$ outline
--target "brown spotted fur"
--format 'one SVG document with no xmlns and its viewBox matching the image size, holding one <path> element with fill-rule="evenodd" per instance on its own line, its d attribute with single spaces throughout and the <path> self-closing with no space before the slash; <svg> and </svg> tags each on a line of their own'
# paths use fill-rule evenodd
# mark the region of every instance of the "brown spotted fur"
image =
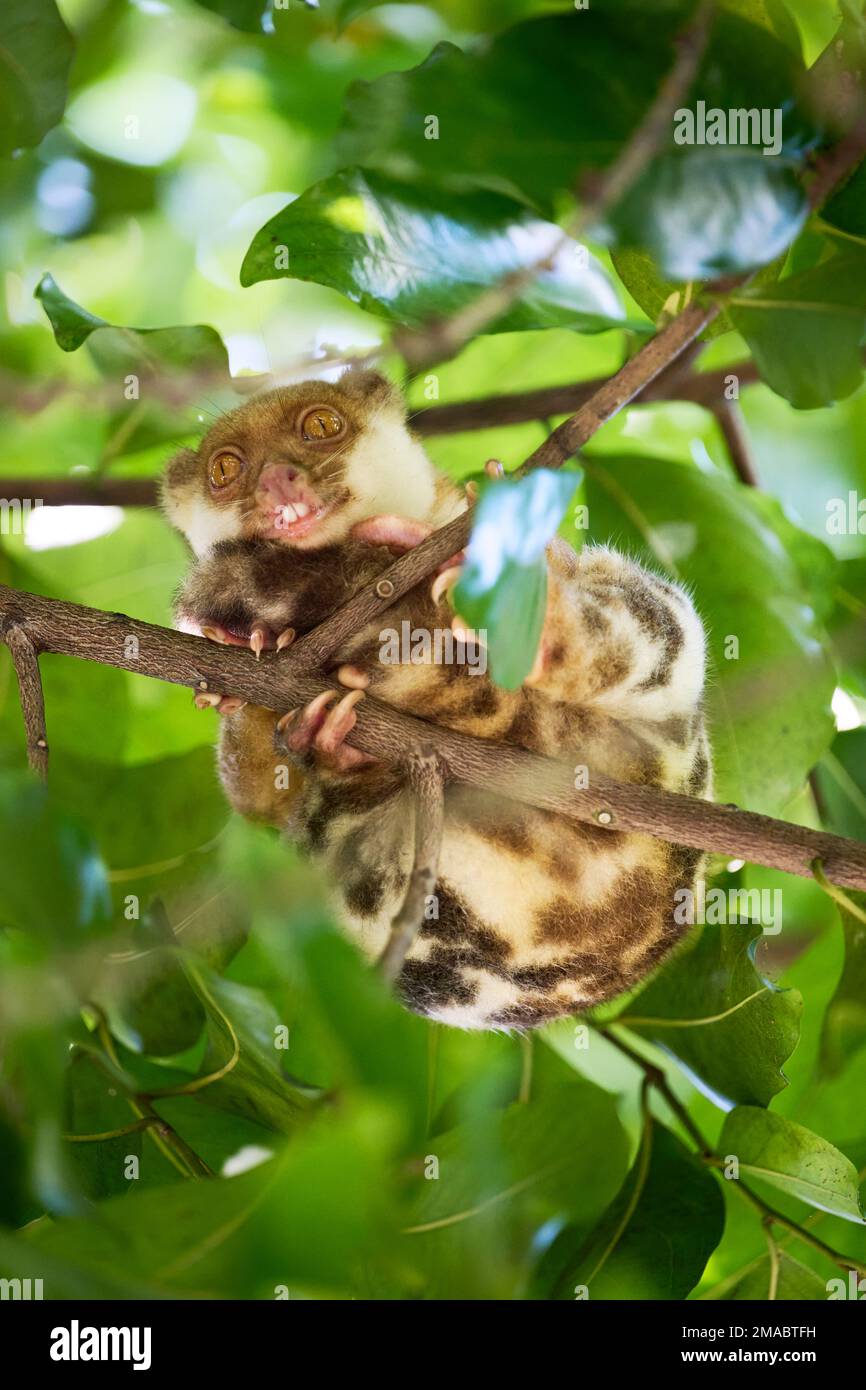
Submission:
<svg viewBox="0 0 866 1390">
<path fill-rule="evenodd" d="M 472 1028 L 525 1028 L 600 1003 L 634 985 L 660 962 L 684 930 L 673 921 L 674 891 L 694 884 L 701 854 L 636 834 L 604 830 L 455 784 L 448 787 L 438 894 L 399 980 L 408 1007 L 446 1023 Z M 371 694 L 412 714 L 455 730 L 562 758 L 593 772 L 700 796 L 711 795 L 710 754 L 702 714 L 704 643 L 701 623 L 684 591 L 607 548 L 589 547 L 578 556 L 562 541 L 549 547 L 550 579 L 542 674 L 534 685 L 509 693 L 463 665 L 385 666 L 379 658 L 383 627 L 446 628 L 452 616 L 446 598 L 433 605 L 427 580 L 334 655 L 333 668 L 350 659 L 370 672 Z M 329 882 L 336 883 L 342 918 L 369 953 L 379 952 L 405 888 L 412 861 L 413 805 L 402 777 L 382 764 L 337 774 L 307 756 L 288 791 L 274 791 L 275 770 L 289 761 L 274 737 L 275 714 L 248 707 L 222 721 L 220 769 L 226 792 L 238 811 L 278 824 L 323 863 Z M 256 620 L 305 632 L 394 560 L 391 551 L 350 541 L 306 554 L 269 542 L 239 541 L 220 544 L 193 571 L 178 602 L 181 612 L 244 633 Z"/>
</svg>

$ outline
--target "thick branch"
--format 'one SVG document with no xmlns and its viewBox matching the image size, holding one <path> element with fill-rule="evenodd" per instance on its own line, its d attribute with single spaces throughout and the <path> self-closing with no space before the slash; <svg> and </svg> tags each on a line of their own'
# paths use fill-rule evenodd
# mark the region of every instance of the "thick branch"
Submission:
<svg viewBox="0 0 866 1390">
<path fill-rule="evenodd" d="M 403 714 L 368 696 L 357 708 L 358 722 L 349 741 L 380 760 L 401 764 L 433 747 L 450 777 L 501 796 L 591 823 L 604 831 L 637 831 L 668 841 L 737 857 L 809 877 L 813 859 L 821 858 L 827 878 L 845 887 L 866 888 L 866 845 L 771 818 L 653 788 L 622 783 L 593 774 L 589 788 L 575 789 L 572 766 L 511 747 L 463 735 Z M 132 619 L 0 586 L 0 625 L 23 624 L 39 651 L 70 655 L 201 690 L 216 690 L 271 709 L 284 710 L 306 704 L 330 684 L 320 678 L 292 673 L 290 666 L 291 651 L 263 653 L 258 663 L 249 652 Z"/>
<path fill-rule="evenodd" d="M 46 779 L 48 768 L 48 746 L 45 720 L 44 701 L 37 650 L 24 627 L 13 623 L 2 634 L 11 652 L 16 674 L 27 741 L 28 764 L 41 777 Z"/>
<path fill-rule="evenodd" d="M 392 923 L 389 939 L 380 958 L 379 966 L 384 979 L 390 983 L 397 978 L 414 940 L 424 921 L 427 900 L 435 892 L 444 825 L 444 768 L 434 750 L 428 750 L 408 761 L 408 774 L 415 797 L 415 834 L 414 863 L 404 900 Z"/>
</svg>

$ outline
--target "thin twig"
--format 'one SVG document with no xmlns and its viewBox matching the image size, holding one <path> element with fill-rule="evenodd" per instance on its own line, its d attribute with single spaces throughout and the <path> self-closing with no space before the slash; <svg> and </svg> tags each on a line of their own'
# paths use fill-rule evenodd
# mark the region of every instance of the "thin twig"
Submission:
<svg viewBox="0 0 866 1390">
<path fill-rule="evenodd" d="M 43 780 L 47 778 L 49 753 L 45 717 L 44 700 L 37 649 L 24 627 L 13 623 L 1 634 L 12 656 L 17 679 L 20 701 L 27 740 L 27 755 L 29 765 Z"/>
<path fill-rule="evenodd" d="M 414 863 L 403 902 L 392 922 L 388 941 L 377 964 L 384 979 L 391 983 L 398 977 L 410 949 L 424 921 L 428 902 L 435 893 L 444 824 L 444 769 L 441 760 L 434 750 L 427 749 L 412 757 L 406 765 L 415 800 L 415 836 Z"/>
<path fill-rule="evenodd" d="M 713 410 L 726 444 L 732 465 L 738 477 L 743 484 L 756 488 L 760 486 L 757 473 L 752 459 L 750 444 L 739 406 L 736 401 L 720 398 Z"/>
</svg>

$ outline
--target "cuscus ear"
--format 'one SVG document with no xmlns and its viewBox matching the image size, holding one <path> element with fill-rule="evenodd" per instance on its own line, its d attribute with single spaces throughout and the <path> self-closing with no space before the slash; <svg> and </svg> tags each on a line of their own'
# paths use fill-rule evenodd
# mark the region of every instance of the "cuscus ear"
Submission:
<svg viewBox="0 0 866 1390">
<path fill-rule="evenodd" d="M 349 368 L 339 380 L 337 384 L 348 396 L 381 406 L 390 405 L 405 414 L 406 407 L 401 392 L 386 376 L 376 370 L 360 368 Z"/>
<path fill-rule="evenodd" d="M 417 546 L 431 534 L 433 528 L 428 524 L 400 516 L 383 514 L 364 519 L 353 526 L 350 533 L 354 539 L 373 545 L 387 546 L 400 551 L 407 551 Z"/>
</svg>

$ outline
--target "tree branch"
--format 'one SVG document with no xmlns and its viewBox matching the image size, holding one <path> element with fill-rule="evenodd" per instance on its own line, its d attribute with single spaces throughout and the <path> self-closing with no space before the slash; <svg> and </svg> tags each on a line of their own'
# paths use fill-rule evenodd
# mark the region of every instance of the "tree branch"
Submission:
<svg viewBox="0 0 866 1390">
<path fill-rule="evenodd" d="M 740 481 L 746 485 L 758 488 L 760 486 L 756 470 L 752 460 L 750 444 L 740 409 L 737 401 L 720 398 L 713 410 L 726 444 L 732 465 Z"/>
<path fill-rule="evenodd" d="M 13 623 L 3 631 L 2 636 L 9 648 L 15 668 L 24 725 L 27 737 L 27 753 L 29 766 L 43 779 L 47 778 L 48 764 L 48 749 L 43 692 L 37 650 L 24 627 Z"/>
<path fill-rule="evenodd" d="M 402 713 L 369 696 L 357 707 L 357 724 L 349 739 L 354 746 L 381 760 L 404 766 L 412 756 L 434 749 L 452 778 L 508 798 L 587 822 L 605 831 L 635 831 L 674 843 L 741 858 L 809 877 L 813 860 L 820 858 L 828 878 L 844 887 L 866 888 L 866 844 L 745 811 L 650 787 L 624 783 L 591 772 L 589 788 L 574 788 L 574 768 L 565 762 L 461 734 Z M 186 686 L 195 691 L 215 690 L 279 712 L 305 704 L 334 683 L 291 670 L 292 647 L 282 653 L 265 652 L 258 663 L 250 652 L 129 618 L 0 586 L 0 624 L 5 638 L 11 624 L 23 624 L 38 651 L 70 655 Z M 399 562 L 416 559 L 422 547 Z"/>
<path fill-rule="evenodd" d="M 407 766 L 416 805 L 414 864 L 403 902 L 392 923 L 389 939 L 380 957 L 379 968 L 385 980 L 391 984 L 397 978 L 413 942 L 423 923 L 427 899 L 435 892 L 444 825 L 444 795 L 445 771 L 435 751 L 430 749 L 410 759 Z"/>
</svg>

